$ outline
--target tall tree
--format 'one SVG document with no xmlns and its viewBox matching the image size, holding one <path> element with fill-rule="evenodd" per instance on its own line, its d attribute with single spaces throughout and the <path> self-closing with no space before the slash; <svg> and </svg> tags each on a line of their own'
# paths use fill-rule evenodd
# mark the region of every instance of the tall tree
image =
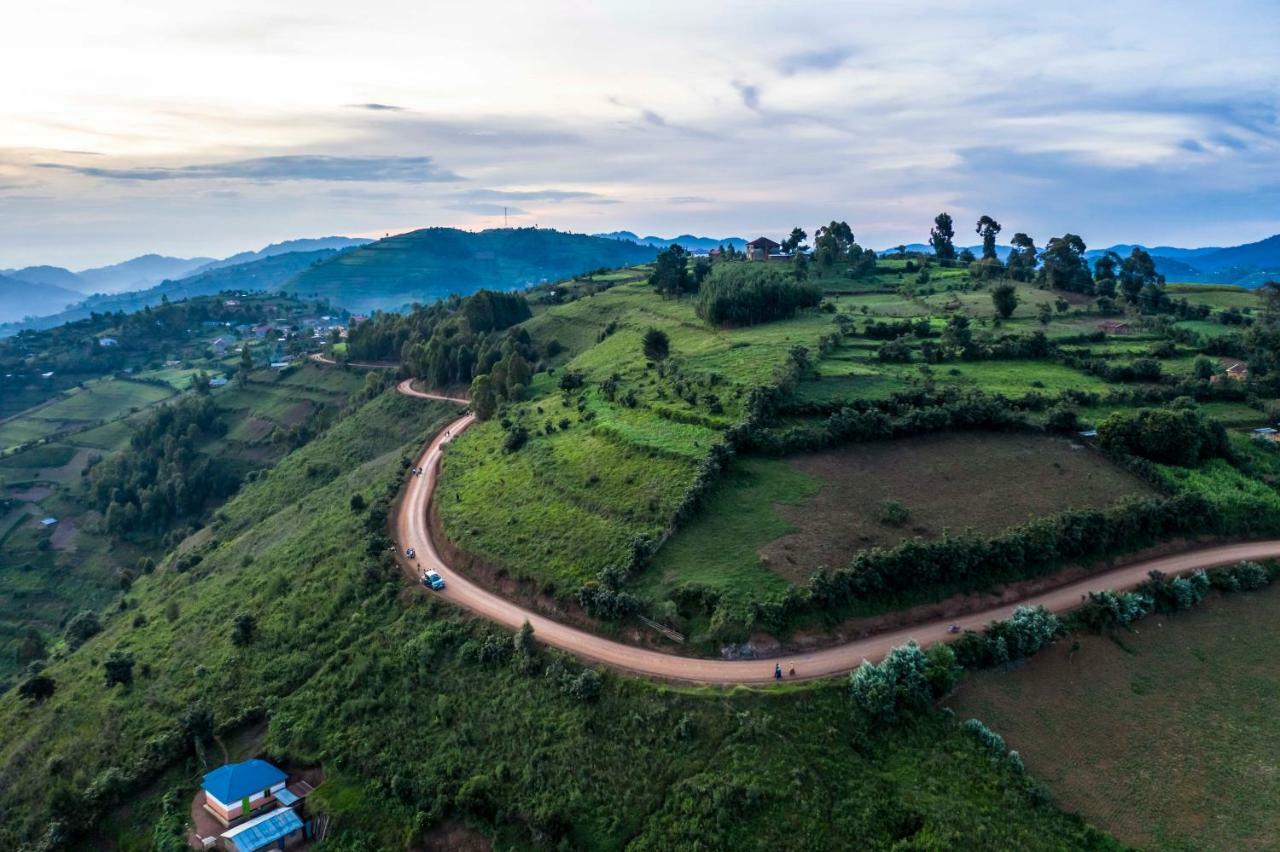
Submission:
<svg viewBox="0 0 1280 852">
<path fill-rule="evenodd" d="M 1158 290 L 1164 286 L 1164 277 L 1157 272 L 1154 261 L 1148 253 L 1140 248 L 1134 246 L 1130 255 L 1121 262 L 1119 277 L 1120 289 L 1128 303 L 1137 303 L 1145 287 L 1149 287 Z"/>
<path fill-rule="evenodd" d="M 992 260 L 997 259 L 996 242 L 997 236 L 1003 228 L 993 217 L 984 214 L 977 222 L 976 233 L 982 237 L 982 258 Z"/>
<path fill-rule="evenodd" d="M 854 235 L 850 227 L 846 222 L 833 220 L 828 225 L 819 227 L 815 233 L 814 258 L 821 266 L 830 267 L 835 261 L 845 259 L 851 247 L 855 241 Z"/>
<path fill-rule="evenodd" d="M 658 253 L 653 271 L 649 278 L 649 284 L 659 293 L 665 296 L 677 296 L 692 291 L 692 282 L 688 268 L 688 252 L 680 245 L 674 244 Z"/>
<path fill-rule="evenodd" d="M 1011 242 L 1013 248 L 1007 262 L 1008 276 L 1018 281 L 1030 281 L 1034 275 L 1037 264 L 1037 252 L 1034 241 L 1031 237 L 1024 233 L 1019 232 L 1015 234 Z"/>
<path fill-rule="evenodd" d="M 956 254 L 954 243 L 955 234 L 953 220 L 949 213 L 942 212 L 934 219 L 934 226 L 931 230 L 929 243 L 933 248 L 939 261 L 949 263 L 955 260 Z"/>
<path fill-rule="evenodd" d="M 782 241 L 781 246 L 784 252 L 789 253 L 793 253 L 801 251 L 805 251 L 809 248 L 804 244 L 808 235 L 804 230 L 797 226 L 792 229 L 789 236 Z"/>
<path fill-rule="evenodd" d="M 1040 256 L 1042 264 L 1039 274 L 1041 280 L 1052 289 L 1090 294 L 1094 291 L 1093 280 L 1084 255 L 1086 244 L 1078 235 L 1066 234 L 1061 237 L 1052 238 Z"/>
</svg>

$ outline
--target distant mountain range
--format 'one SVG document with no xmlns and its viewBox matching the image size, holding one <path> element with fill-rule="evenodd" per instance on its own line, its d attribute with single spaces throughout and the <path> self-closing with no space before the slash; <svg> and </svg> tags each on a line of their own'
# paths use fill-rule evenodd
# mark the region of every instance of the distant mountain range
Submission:
<svg viewBox="0 0 1280 852">
<path fill-rule="evenodd" d="M 85 298 L 84 294 L 50 283 L 35 284 L 0 274 L 0 320 L 10 317 L 16 318 L 41 314 L 51 314 L 61 311 L 69 305 L 81 301 Z"/>
<path fill-rule="evenodd" d="M 0 301 L 0 323 L 35 318 L 21 327 L 46 328 L 89 315 L 91 311 L 137 310 L 148 305 L 158 304 L 162 295 L 174 299 L 217 292 L 221 289 L 273 289 L 306 266 L 340 250 L 370 243 L 370 239 L 339 237 L 292 240 L 267 246 L 259 250 L 242 252 L 220 260 L 205 257 L 179 258 L 148 254 L 118 264 L 74 272 L 57 266 L 35 266 L 12 270 L 0 270 L 0 275 L 24 285 L 25 294 Z M 205 276 L 217 270 L 239 267 L 287 254 L 308 255 L 284 262 L 248 268 L 229 277 Z M 185 289 L 172 284 L 200 278 Z M 20 288 L 10 285 L 5 291 L 17 293 Z M 216 281 L 226 287 L 213 286 Z"/>
<path fill-rule="evenodd" d="M 465 295 L 481 288 L 513 289 L 595 270 L 647 262 L 657 254 L 656 247 L 543 229 L 498 229 L 476 233 L 446 228 L 430 228 L 375 241 L 339 237 L 285 242 L 217 261 L 202 260 L 198 266 L 182 265 L 183 274 L 134 291 L 89 296 L 28 278 L 0 288 L 0 296 L 12 293 L 0 303 L 0 336 L 27 329 L 49 328 L 99 312 L 134 311 L 160 302 L 227 291 L 276 290 L 323 298 L 354 311 L 401 308 L 414 302 L 428 302 L 453 293 Z M 128 262 L 135 270 L 158 268 L 163 258 L 152 255 L 143 263 Z M 68 280 L 54 267 L 39 267 L 38 278 Z"/>
<path fill-rule="evenodd" d="M 599 238 L 634 242 L 640 245 L 664 248 L 677 243 L 690 252 L 704 253 L 716 248 L 732 245 L 738 250 L 742 250 L 748 241 L 740 237 L 713 238 L 709 237 L 700 237 L 687 234 L 671 238 L 664 238 L 653 236 L 639 237 L 635 233 L 624 230 L 591 235 Z"/>
</svg>

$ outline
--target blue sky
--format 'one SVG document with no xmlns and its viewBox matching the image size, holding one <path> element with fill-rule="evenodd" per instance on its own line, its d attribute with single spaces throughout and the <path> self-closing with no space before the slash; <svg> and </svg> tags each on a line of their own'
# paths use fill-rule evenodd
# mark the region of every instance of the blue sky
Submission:
<svg viewBox="0 0 1280 852">
<path fill-rule="evenodd" d="M 8 12 L 9 31 L 20 34 L 0 57 L 0 74 L 12 83 L 0 105 L 0 267 L 46 262 L 79 268 L 151 251 L 181 255 L 222 255 L 291 237 L 395 232 L 428 225 L 496 227 L 506 206 L 512 222 L 576 230 L 755 235 L 845 218 L 866 245 L 922 241 L 934 214 L 946 208 L 963 224 L 985 213 L 1038 239 L 1073 230 L 1091 243 L 1234 244 L 1280 232 L 1280 9 L 1274 2 L 1025 4 L 897 3 L 427 3 L 393 0 L 284 2 L 133 0 L 128 4 L 51 0 Z"/>
</svg>

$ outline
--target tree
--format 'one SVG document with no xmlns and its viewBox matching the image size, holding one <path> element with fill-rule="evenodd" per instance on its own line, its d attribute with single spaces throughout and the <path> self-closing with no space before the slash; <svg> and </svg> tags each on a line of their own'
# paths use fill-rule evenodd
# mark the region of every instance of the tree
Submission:
<svg viewBox="0 0 1280 852">
<path fill-rule="evenodd" d="M 248 613 L 239 613 L 234 617 L 232 639 L 233 643 L 241 646 L 249 644 L 253 640 L 256 629 L 256 618 Z"/>
<path fill-rule="evenodd" d="M 1151 310 L 1159 307 L 1159 294 L 1165 282 L 1164 277 L 1157 272 L 1153 258 L 1141 248 L 1134 247 L 1128 257 L 1123 259 L 1120 264 L 1119 281 L 1120 290 L 1127 302 L 1134 304 L 1145 300 L 1144 308 Z M 1148 288 L 1146 299 L 1142 299 L 1144 288 Z M 1157 293 L 1153 298 L 1152 291 Z"/>
<path fill-rule="evenodd" d="M 815 234 L 813 257 L 822 266 L 829 269 L 836 261 L 845 259 L 855 240 L 854 235 L 850 227 L 846 222 L 832 220 L 829 224 L 818 228 Z"/>
<path fill-rule="evenodd" d="M 472 409 L 480 421 L 486 421 L 492 418 L 497 408 L 497 398 L 490 376 L 486 374 L 476 375 L 471 384 L 469 394 Z"/>
<path fill-rule="evenodd" d="M 1018 232 L 1011 241 L 1012 248 L 1006 264 L 1009 277 L 1017 281 L 1030 281 L 1034 276 L 1037 263 L 1037 252 L 1033 239 L 1024 233 Z"/>
<path fill-rule="evenodd" d="M 353 512 L 359 512 L 364 510 L 367 504 L 365 499 L 362 494 L 356 492 L 351 495 L 349 503 L 350 507 Z"/>
<path fill-rule="evenodd" d="M 670 355 L 670 344 L 668 335 L 662 330 L 651 327 L 646 332 L 643 338 L 642 345 L 643 353 L 647 359 L 656 362 L 663 362 Z"/>
<path fill-rule="evenodd" d="M 129 651 L 115 650 L 109 654 L 104 663 L 106 686 L 109 688 L 116 684 L 127 686 L 131 684 L 133 677 L 134 657 Z"/>
<path fill-rule="evenodd" d="M 241 347 L 241 355 L 239 367 L 237 374 L 237 383 L 242 387 L 246 385 L 254 365 L 248 342 L 244 340 Z"/>
<path fill-rule="evenodd" d="M 677 296 L 693 290 L 688 268 L 688 252 L 678 244 L 673 244 L 658 253 L 653 271 L 649 277 L 649 284 L 659 293 L 665 296 Z"/>
<path fill-rule="evenodd" d="M 997 236 L 1002 229 L 1001 225 L 989 215 L 983 215 L 976 223 L 976 233 L 982 237 L 982 258 L 993 260 L 997 259 L 996 242 Z"/>
<path fill-rule="evenodd" d="M 1208 380 L 1212 378 L 1217 371 L 1217 366 L 1211 359 L 1202 355 L 1196 358 L 1193 367 L 1195 377 L 1200 380 Z"/>
<path fill-rule="evenodd" d="M 1078 236 L 1071 233 L 1051 239 L 1040 257 L 1042 264 L 1039 274 L 1041 281 L 1051 289 L 1082 293 L 1092 295 L 1094 291 L 1093 279 L 1084 255 L 1087 244 Z"/>
<path fill-rule="evenodd" d="M 1038 320 L 1043 326 L 1047 326 L 1052 322 L 1053 316 L 1053 309 L 1048 303 L 1043 303 L 1039 306 L 1038 313 Z"/>
<path fill-rule="evenodd" d="M 534 642 L 534 629 L 528 620 L 526 619 L 513 638 L 514 649 L 517 655 L 527 658 L 533 657 L 536 651 L 536 646 Z"/>
<path fill-rule="evenodd" d="M 1009 283 L 996 285 L 991 291 L 991 298 L 997 314 L 1004 319 L 1009 319 L 1019 303 L 1016 286 Z"/>
<path fill-rule="evenodd" d="M 934 219 L 934 226 L 931 230 L 929 242 L 933 248 L 937 259 L 945 265 L 955 260 L 956 252 L 954 245 L 954 227 L 952 217 L 947 212 L 942 212 Z"/>
<path fill-rule="evenodd" d="M 785 253 L 794 253 L 807 251 L 808 246 L 804 244 L 808 234 L 798 226 L 792 229 L 789 236 L 782 241 L 781 247 Z"/>
</svg>

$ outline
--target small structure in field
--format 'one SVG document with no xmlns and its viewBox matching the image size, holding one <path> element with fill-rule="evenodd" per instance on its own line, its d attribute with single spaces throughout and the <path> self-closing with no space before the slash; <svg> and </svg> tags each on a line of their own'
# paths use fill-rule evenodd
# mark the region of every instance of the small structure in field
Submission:
<svg viewBox="0 0 1280 852">
<path fill-rule="evenodd" d="M 205 775 L 201 786 L 205 794 L 205 808 L 225 827 L 255 811 L 275 807 L 278 793 L 285 788 L 287 777 L 285 773 L 270 763 L 259 759 L 251 759 L 240 763 L 225 765 Z"/>
<path fill-rule="evenodd" d="M 1260 427 L 1252 430 L 1254 439 L 1276 442 L 1280 442 L 1280 431 L 1271 427 Z"/>
<path fill-rule="evenodd" d="M 54 526 L 58 523 L 58 519 L 55 517 L 49 516 L 51 517 L 46 517 L 41 520 L 41 525 L 46 528 Z"/>
<path fill-rule="evenodd" d="M 1107 321 L 1099 324 L 1099 328 L 1103 331 L 1109 334 L 1127 334 L 1131 332 L 1132 328 L 1128 322 Z"/>
<path fill-rule="evenodd" d="M 755 261 L 765 261 L 769 260 L 771 256 L 777 254 L 782 245 L 766 237 L 761 236 L 746 244 L 746 252 L 748 260 Z"/>
</svg>

